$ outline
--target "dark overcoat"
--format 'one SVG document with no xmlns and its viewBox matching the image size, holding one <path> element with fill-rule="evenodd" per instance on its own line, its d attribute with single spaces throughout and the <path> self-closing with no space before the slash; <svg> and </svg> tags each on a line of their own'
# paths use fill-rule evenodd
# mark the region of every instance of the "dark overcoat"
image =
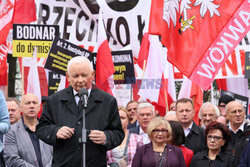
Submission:
<svg viewBox="0 0 250 167">
<path fill-rule="evenodd" d="M 82 144 L 80 140 L 82 133 L 82 124 L 83 112 L 78 110 L 73 93 L 73 89 L 71 86 L 54 94 L 49 97 L 43 109 L 42 115 L 36 131 L 37 136 L 45 142 L 54 146 L 52 167 L 75 167 L 82 166 Z M 114 148 L 119 145 L 123 141 L 124 135 L 121 124 L 118 111 L 117 103 L 114 97 L 105 92 L 93 87 L 88 100 L 88 106 L 85 112 L 86 118 L 86 130 L 97 130 L 104 131 L 106 138 L 106 145 L 95 144 L 87 138 L 86 151 L 86 155 L 87 167 L 100 166 L 106 166 L 106 151 Z M 75 129 L 73 136 L 68 140 L 57 139 L 56 135 L 58 131 L 62 126 L 67 126 Z"/>
</svg>

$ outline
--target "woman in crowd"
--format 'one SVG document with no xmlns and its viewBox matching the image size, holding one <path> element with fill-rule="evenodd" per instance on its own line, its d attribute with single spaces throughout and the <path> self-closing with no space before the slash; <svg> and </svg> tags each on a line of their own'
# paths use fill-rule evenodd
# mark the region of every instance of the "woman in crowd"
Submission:
<svg viewBox="0 0 250 167">
<path fill-rule="evenodd" d="M 135 154 L 137 147 L 143 145 L 143 137 L 133 133 L 129 133 L 127 127 L 129 123 L 129 115 L 125 108 L 121 107 L 120 106 L 118 110 L 119 112 L 120 118 L 122 125 L 123 130 L 125 134 L 125 136 L 123 142 L 117 147 L 107 152 L 107 164 L 110 166 L 118 166 L 122 167 L 126 166 L 130 166 L 133 158 Z"/>
<path fill-rule="evenodd" d="M 193 158 L 191 162 L 190 167 L 230 167 L 232 163 L 233 158 L 232 155 L 226 153 L 225 150 L 227 144 L 230 139 L 230 134 L 229 130 L 227 126 L 215 121 L 213 122 L 212 122 L 206 127 L 205 132 L 205 137 L 208 150 L 197 153 Z"/>
<path fill-rule="evenodd" d="M 178 148 L 172 145 L 166 143 L 170 138 L 172 134 L 172 131 L 170 126 L 168 122 L 162 118 L 158 117 L 151 119 L 147 129 L 147 133 L 151 141 L 151 143 L 142 146 L 138 148 L 137 149 L 132 163 L 132 167 L 162 167 L 166 166 L 173 167 L 185 167 L 185 163 L 181 149 Z"/>
<path fill-rule="evenodd" d="M 186 167 L 189 167 L 193 156 L 193 151 L 189 149 L 186 147 L 182 146 L 185 142 L 185 136 L 184 131 L 182 127 L 180 122 L 174 121 L 169 121 L 169 123 L 172 129 L 172 136 L 169 142 L 169 143 L 178 147 L 182 150 L 183 155 L 186 165 Z"/>
</svg>

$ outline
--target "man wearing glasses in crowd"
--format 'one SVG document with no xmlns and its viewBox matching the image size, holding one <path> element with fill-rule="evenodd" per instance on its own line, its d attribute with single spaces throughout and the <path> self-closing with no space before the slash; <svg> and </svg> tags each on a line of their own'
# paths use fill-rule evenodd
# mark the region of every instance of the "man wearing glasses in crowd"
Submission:
<svg viewBox="0 0 250 167">
<path fill-rule="evenodd" d="M 236 167 L 237 167 L 240 161 L 241 156 L 244 149 L 247 144 L 250 137 L 250 126 L 249 124 L 244 122 L 245 118 L 245 110 L 243 106 L 240 102 L 236 101 L 230 101 L 226 106 L 226 117 L 229 121 L 229 127 L 231 134 L 231 141 L 229 144 L 229 148 L 230 152 L 234 155 L 234 162 L 233 166 Z"/>
</svg>

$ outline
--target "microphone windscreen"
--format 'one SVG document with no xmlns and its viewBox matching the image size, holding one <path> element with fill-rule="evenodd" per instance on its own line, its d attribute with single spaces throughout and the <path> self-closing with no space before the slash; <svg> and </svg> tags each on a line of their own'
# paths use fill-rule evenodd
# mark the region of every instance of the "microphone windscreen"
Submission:
<svg viewBox="0 0 250 167">
<path fill-rule="evenodd" d="M 80 97 L 83 95 L 84 95 L 88 96 L 88 92 L 85 88 L 81 88 L 78 93 Z"/>
</svg>

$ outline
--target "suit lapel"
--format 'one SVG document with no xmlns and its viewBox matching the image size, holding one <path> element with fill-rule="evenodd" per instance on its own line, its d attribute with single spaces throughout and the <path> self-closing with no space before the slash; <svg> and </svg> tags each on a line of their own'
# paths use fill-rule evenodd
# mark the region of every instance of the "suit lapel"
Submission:
<svg viewBox="0 0 250 167">
<path fill-rule="evenodd" d="M 154 154 L 152 142 L 151 143 L 147 145 L 146 152 L 147 157 L 149 161 L 149 164 L 154 164 L 153 166 L 155 166 L 155 164 Z"/>
<path fill-rule="evenodd" d="M 34 163 L 38 165 L 37 160 L 37 159 L 34 147 L 29 135 L 25 128 L 24 129 L 23 122 L 21 121 L 19 121 L 19 126 L 18 124 L 19 132 L 19 137 L 21 138 L 17 138 L 17 140 L 21 140 L 23 144 L 22 146 L 27 150 L 25 151 L 29 154 L 26 156 L 30 157 L 31 155 L 31 159 L 35 162 Z"/>
</svg>

